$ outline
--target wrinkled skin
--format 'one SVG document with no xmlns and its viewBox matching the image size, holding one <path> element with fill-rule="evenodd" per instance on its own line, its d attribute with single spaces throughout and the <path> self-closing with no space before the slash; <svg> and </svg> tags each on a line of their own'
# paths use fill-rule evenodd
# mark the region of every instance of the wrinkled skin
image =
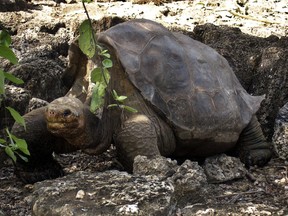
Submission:
<svg viewBox="0 0 288 216">
<path fill-rule="evenodd" d="M 77 105 L 77 102 L 82 103 L 79 101 L 75 101 L 70 98 L 61 98 L 56 100 L 48 106 L 45 110 L 45 116 L 47 124 L 47 128 L 50 132 L 56 136 L 69 137 L 74 137 L 79 135 L 84 129 L 84 118 L 83 109 L 81 108 L 82 104 Z"/>
<path fill-rule="evenodd" d="M 113 98 L 108 92 L 105 96 L 105 102 L 101 119 L 99 119 L 91 113 L 85 104 L 75 98 L 64 97 L 56 100 L 46 107 L 32 112 L 24 116 L 28 125 L 27 133 L 15 124 L 12 132 L 20 137 L 27 138 L 31 157 L 28 164 L 16 164 L 16 173 L 24 182 L 33 182 L 62 175 L 61 170 L 51 156 L 52 152 L 65 152 L 77 149 L 81 149 L 90 154 L 99 154 L 106 150 L 113 142 L 116 146 L 120 161 L 128 171 L 132 171 L 134 156 L 141 155 L 152 157 L 159 155 L 176 158 L 200 158 L 224 152 L 232 152 L 240 158 L 247 166 L 256 165 L 263 166 L 269 161 L 272 155 L 271 146 L 266 141 L 255 114 L 263 97 L 250 96 L 242 87 L 225 59 L 212 49 L 179 33 L 175 34 L 170 32 L 162 26 L 149 20 L 136 20 L 117 25 L 99 36 L 98 40 L 109 49 L 113 66 L 110 71 L 111 77 L 108 88 L 128 97 L 124 104 L 139 110 L 137 113 L 130 113 L 117 108 L 107 109 L 108 104 L 115 103 Z M 89 63 L 78 47 L 73 44 L 71 51 L 70 61 L 82 69 Z M 72 73 L 77 77 L 75 83 L 80 83 L 87 71 L 79 71 L 71 66 Z M 32 174 L 31 169 L 37 170 Z M 41 127 L 35 127 L 38 123 Z M 95 64 L 99 63 L 94 59 Z"/>
<path fill-rule="evenodd" d="M 64 153 L 86 148 L 102 136 L 93 129 L 98 127 L 99 119 L 92 114 L 89 110 L 89 108 L 76 98 L 63 97 L 55 100 L 47 106 L 32 111 L 24 116 L 26 124 L 26 130 L 19 124 L 15 123 L 12 129 L 13 134 L 26 140 L 31 156 L 28 157 L 28 163 L 24 162 L 19 158 L 16 163 L 15 172 L 18 177 L 25 183 L 31 183 L 47 179 L 59 177 L 63 175 L 62 167 L 52 158 L 52 153 Z"/>
</svg>

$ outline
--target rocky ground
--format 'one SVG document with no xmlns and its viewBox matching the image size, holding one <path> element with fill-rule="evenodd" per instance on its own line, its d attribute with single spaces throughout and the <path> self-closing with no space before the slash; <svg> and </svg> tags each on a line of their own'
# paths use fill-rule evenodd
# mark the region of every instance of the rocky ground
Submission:
<svg viewBox="0 0 288 216">
<path fill-rule="evenodd" d="M 212 23 L 216 25 L 225 25 L 240 28 L 242 32 L 259 37 L 268 37 L 272 35 L 279 37 L 287 37 L 288 29 L 288 0 L 274 1 L 259 0 L 237 1 L 212 0 L 214 1 L 197 0 L 193 1 L 175 1 L 161 4 L 160 0 L 156 6 L 153 2 L 142 4 L 136 4 L 126 1 L 104 2 L 88 5 L 88 9 L 91 17 L 96 20 L 100 20 L 104 16 L 117 16 L 123 18 L 148 18 L 160 22 L 171 29 L 176 29 L 190 32 L 197 26 L 207 23 Z M 6 5 L 0 5 L 0 28 L 6 27 L 12 34 L 15 45 L 15 52 L 24 62 L 26 54 L 36 47 L 44 47 L 49 50 L 57 49 L 58 54 L 57 61 L 62 61 L 59 71 L 66 66 L 67 46 L 75 36 L 80 22 L 86 18 L 81 3 L 74 3 L 70 1 L 59 3 L 48 1 L 34 0 L 21 4 L 21 7 L 14 7 L 15 11 L 5 12 L 12 7 L 7 0 Z M 288 165 L 287 161 L 275 158 L 265 168 L 251 168 L 244 178 L 224 183 L 210 185 L 213 192 L 211 199 L 207 199 L 205 204 L 187 206 L 175 211 L 177 215 L 189 215 L 189 210 L 199 208 L 199 215 L 221 215 L 217 209 L 228 209 L 226 213 L 230 211 L 232 215 L 288 215 L 288 208 Z M 11 163 L 8 159 L 0 168 L 0 215 L 31 215 L 31 201 L 29 196 L 33 190 L 33 185 L 24 185 L 15 178 Z M 67 174 L 79 171 L 95 172 L 116 169 L 121 170 L 115 156 L 115 151 L 112 147 L 107 153 L 97 157 L 88 156 L 79 152 L 57 156 L 56 157 L 65 168 Z M 6 69 L 11 69 L 10 65 L 2 62 Z M 60 42 L 55 36 L 59 36 L 64 40 Z M 274 129 L 270 127 L 270 131 Z"/>
</svg>

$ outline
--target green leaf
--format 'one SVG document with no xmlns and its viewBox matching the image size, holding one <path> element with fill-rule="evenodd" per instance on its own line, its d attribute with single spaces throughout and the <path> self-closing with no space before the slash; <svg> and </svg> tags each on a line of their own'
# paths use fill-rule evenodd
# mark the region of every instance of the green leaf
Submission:
<svg viewBox="0 0 288 216">
<path fill-rule="evenodd" d="M 109 53 L 105 53 L 101 55 L 109 59 L 111 57 Z"/>
<path fill-rule="evenodd" d="M 95 68 L 91 73 L 91 82 L 96 83 L 98 82 L 102 84 L 106 87 L 107 86 L 102 73 L 102 69 L 98 67 L 99 68 Z M 103 72 L 107 82 L 109 82 L 110 78 L 110 75 L 108 70 L 107 69 L 103 69 Z"/>
<path fill-rule="evenodd" d="M 117 92 L 114 90 L 113 89 L 112 94 L 113 98 L 117 101 L 121 103 L 125 102 L 123 101 L 127 99 L 127 96 L 123 96 L 122 94 L 122 96 L 118 96 Z"/>
<path fill-rule="evenodd" d="M 18 60 L 16 56 L 12 50 L 10 48 L 3 45 L 0 45 L 0 56 L 1 56 L 9 60 L 11 63 L 16 64 L 18 63 Z"/>
<path fill-rule="evenodd" d="M 98 82 L 97 82 L 93 89 L 92 93 L 92 97 L 90 107 L 90 111 L 94 113 L 96 110 L 103 106 L 104 102 L 104 100 L 105 90 L 106 86 Z"/>
<path fill-rule="evenodd" d="M 107 82 L 109 83 L 110 78 L 110 74 L 108 70 L 105 68 L 104 68 L 103 72 Z M 106 84 L 106 83 L 105 82 L 105 84 Z"/>
<path fill-rule="evenodd" d="M 0 94 L 4 94 L 5 92 L 5 82 L 4 84 L 5 78 L 4 71 L 0 69 Z"/>
<path fill-rule="evenodd" d="M 117 98 L 117 102 L 118 101 L 122 103 L 124 102 L 125 99 L 126 101 L 127 97 L 128 96 L 120 96 Z"/>
<path fill-rule="evenodd" d="M 16 153 L 23 161 L 28 162 L 28 158 L 24 156 L 17 152 L 13 152 Z"/>
<path fill-rule="evenodd" d="M 1 138 L 0 139 L 0 143 L 5 144 L 6 142 L 6 140 Z"/>
<path fill-rule="evenodd" d="M 24 118 L 14 109 L 10 107 L 6 107 L 9 111 L 12 116 L 16 122 L 22 125 L 25 129 L 26 131 L 26 126 Z"/>
<path fill-rule="evenodd" d="M 19 150 L 23 152 L 24 154 L 29 155 L 30 155 L 30 153 L 28 149 L 28 146 L 25 140 L 23 139 L 17 138 L 15 135 L 11 134 L 11 136 L 15 142 L 15 143 Z"/>
<path fill-rule="evenodd" d="M 79 41 L 79 46 L 82 52 L 90 58 L 92 58 L 93 57 L 95 53 L 96 47 L 93 37 L 93 33 L 90 24 L 88 20 L 84 20 L 86 21 L 83 21 L 79 28 L 80 34 L 78 41 Z"/>
<path fill-rule="evenodd" d="M 8 128 L 5 129 L 5 130 L 8 135 L 8 136 L 10 140 L 10 145 L 13 144 L 14 144 L 14 139 L 13 141 L 12 136 Z"/>
<path fill-rule="evenodd" d="M 105 68 L 109 68 L 113 67 L 113 63 L 112 60 L 108 59 L 104 59 L 102 62 L 103 67 Z"/>
<path fill-rule="evenodd" d="M 25 82 L 23 80 L 18 78 L 12 74 L 10 73 L 4 72 L 5 77 L 12 82 L 16 84 L 22 84 Z"/>
<path fill-rule="evenodd" d="M 102 75 L 101 68 L 97 67 L 98 68 L 93 69 L 91 73 L 91 77 L 89 78 L 91 78 L 91 82 L 95 83 L 99 82 L 102 83 L 103 79 Z"/>
<path fill-rule="evenodd" d="M 115 104 L 111 104 L 106 107 L 108 108 L 117 107 L 119 105 Z"/>
<path fill-rule="evenodd" d="M 0 32 L 0 45 L 2 45 L 8 47 L 9 47 L 9 46 L 11 43 L 11 37 L 7 31 L 3 30 L 1 31 Z"/>
<path fill-rule="evenodd" d="M 12 147 L 7 146 L 6 148 L 5 146 L 5 151 L 8 156 L 15 162 L 17 161 L 15 160 L 17 160 L 15 155 L 12 149 L 10 148 Z"/>
<path fill-rule="evenodd" d="M 117 101 L 118 96 L 117 92 L 113 89 L 112 94 L 112 95 L 115 101 L 116 99 Z"/>
<path fill-rule="evenodd" d="M 105 57 L 109 59 L 111 57 L 110 54 L 109 54 L 107 49 L 101 51 L 100 55 Z"/>
<path fill-rule="evenodd" d="M 137 113 L 138 111 L 135 109 L 129 106 L 125 105 L 111 104 L 107 106 L 107 108 L 118 107 L 122 109 L 124 109 L 128 111 L 133 113 Z"/>
<path fill-rule="evenodd" d="M 103 49 L 103 47 L 98 44 L 96 44 L 96 49 L 100 51 L 101 51 L 100 54 L 102 53 Z"/>
<path fill-rule="evenodd" d="M 135 113 L 139 112 L 135 109 L 129 106 L 124 105 L 124 109 L 125 109 L 130 112 Z"/>
</svg>

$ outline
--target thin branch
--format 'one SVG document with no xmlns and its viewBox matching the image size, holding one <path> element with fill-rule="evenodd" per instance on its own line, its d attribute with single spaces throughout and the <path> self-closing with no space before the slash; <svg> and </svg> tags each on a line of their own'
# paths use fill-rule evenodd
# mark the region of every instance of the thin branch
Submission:
<svg viewBox="0 0 288 216">
<path fill-rule="evenodd" d="M 101 53 L 102 49 L 102 47 L 98 45 L 96 38 L 96 36 L 92 25 L 92 21 L 91 20 L 87 9 L 85 4 L 83 0 L 82 0 L 82 4 L 90 26 L 92 34 L 92 37 L 96 48 L 96 52 L 98 52 L 98 55 L 101 61 L 101 65 L 103 60 L 102 57 L 99 53 L 99 48 Z M 102 65 L 100 67 L 101 69 L 101 73 L 103 77 L 104 81 L 106 85 L 106 86 L 105 90 L 109 92 L 108 93 L 112 95 L 113 96 L 112 90 L 108 88 L 108 82 L 104 73 L 104 70 Z M 119 107 L 121 109 L 119 102 L 116 99 L 115 101 L 117 105 L 117 107 Z"/>
<path fill-rule="evenodd" d="M 243 15 L 236 12 L 232 10 L 228 10 L 228 12 L 235 16 L 236 16 L 247 19 L 255 21 L 263 22 L 269 24 L 283 24 L 283 23 L 275 21 L 270 21 L 265 19 L 261 19 L 246 15 Z"/>
</svg>

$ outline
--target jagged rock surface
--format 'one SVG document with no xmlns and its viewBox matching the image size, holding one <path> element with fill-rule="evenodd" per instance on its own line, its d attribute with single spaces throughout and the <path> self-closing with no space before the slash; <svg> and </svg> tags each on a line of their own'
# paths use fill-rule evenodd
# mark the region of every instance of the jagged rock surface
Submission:
<svg viewBox="0 0 288 216">
<path fill-rule="evenodd" d="M 13 125 L 14 121 L 8 111 L 5 107 L 12 107 L 18 111 L 21 115 L 25 114 L 27 111 L 27 107 L 29 103 L 31 96 L 29 91 L 23 88 L 14 86 L 12 85 L 5 85 L 5 98 L 1 96 L 2 101 L 0 109 L 0 130 L 2 130 L 5 128 L 2 126 L 10 127 Z"/>
<path fill-rule="evenodd" d="M 145 157 L 138 156 L 136 161 L 134 170 L 138 170 L 138 174 L 134 175 L 114 170 L 110 171 L 93 173 L 81 171 L 52 181 L 39 182 L 34 185 L 33 194 L 28 197 L 33 207 L 33 215 L 39 215 L 101 215 L 174 215 L 177 206 L 192 204 L 199 202 L 204 202 L 207 192 L 208 185 L 204 171 L 196 162 L 186 161 L 180 166 L 178 166 L 170 160 L 160 156 L 151 161 Z M 171 167 L 154 165 L 153 170 L 149 175 L 147 172 L 147 167 L 156 161 L 166 164 Z M 174 173 L 172 176 L 163 178 L 163 173 Z M 144 162 L 150 164 L 146 167 Z M 144 173 L 147 175 L 138 175 Z M 141 170 L 143 166 L 143 172 Z"/>
<path fill-rule="evenodd" d="M 286 103 L 279 111 L 279 112 L 275 121 L 274 131 L 275 129 L 275 131 L 272 139 L 274 144 L 276 153 L 279 157 L 288 161 L 288 103 Z"/>
<path fill-rule="evenodd" d="M 212 183 L 216 183 L 225 182 L 237 179 L 244 178 L 247 171 L 242 163 L 239 158 L 231 157 L 224 154 L 220 154 L 222 155 L 218 155 L 206 158 L 203 167 L 207 176 L 208 180 L 208 182 Z"/>
<path fill-rule="evenodd" d="M 177 161 L 165 158 L 166 157 L 159 157 L 153 158 L 148 160 L 146 156 L 141 156 L 139 155 L 135 157 L 133 167 L 133 173 L 136 175 L 157 175 L 159 178 L 164 179 L 168 177 L 170 177 L 176 172 L 177 166 Z"/>
<path fill-rule="evenodd" d="M 37 98 L 33 98 L 29 101 L 28 108 L 28 112 L 29 112 L 35 109 L 45 106 L 49 104 L 47 101 Z"/>
<path fill-rule="evenodd" d="M 155 176 L 140 176 L 136 177 L 126 173 L 114 170 L 100 173 L 79 172 L 54 181 L 48 181 L 35 184 L 35 188 L 32 197 L 33 215 L 57 215 L 61 216 L 76 215 L 151 215 L 170 215 L 173 210 L 174 206 L 172 201 L 174 188 L 168 181 L 161 181 Z"/>
<path fill-rule="evenodd" d="M 263 1 L 263 5 L 256 1 L 247 1 L 243 7 L 238 4 L 220 0 L 212 1 L 182 1 L 156 6 L 154 4 L 138 5 L 120 1 L 112 4 L 109 0 L 102 0 L 111 3 L 89 4 L 88 8 L 91 18 L 97 20 L 98 31 L 102 31 L 126 19 L 135 18 L 149 18 L 160 22 L 171 29 L 183 32 L 213 47 L 226 57 L 244 86 L 253 94 L 267 94 L 267 99 L 263 102 L 264 107 L 258 114 L 267 136 L 271 137 L 273 133 L 274 118 L 279 109 L 288 101 L 287 90 L 287 29 L 284 25 L 287 21 L 287 1 Z M 38 59 L 55 61 L 62 68 L 66 67 L 66 57 L 69 44 L 77 33 L 78 25 L 86 18 L 80 0 L 77 0 L 78 4 L 73 4 L 74 0 L 57 0 L 58 4 L 53 1 L 31 0 L 28 4 L 18 5 L 7 5 L 16 1 L 11 0 L 0 1 L 0 11 L 18 10 L 10 13 L 0 13 L 0 28 L 6 27 L 12 36 L 12 47 L 20 59 L 20 64 L 29 63 L 30 59 Z M 203 185 L 203 194 L 198 201 L 203 203 L 189 205 L 189 195 L 183 200 L 178 202 L 175 208 L 176 215 L 229 215 L 287 215 L 287 187 L 288 183 L 287 174 L 287 162 L 275 158 L 267 167 L 249 170 L 249 174 L 253 174 L 250 180 L 246 178 L 226 183 Z M 1 170 L 1 181 L 0 206 L 0 215 L 31 215 L 30 205 L 32 198 L 22 198 L 31 192 L 22 184 L 14 177 L 11 163 Z M 111 151 L 97 157 L 90 157 L 78 152 L 79 153 L 57 156 L 58 160 L 65 164 L 65 169 L 72 173 L 81 170 L 86 170 L 86 174 L 100 171 L 107 172 L 106 165 L 114 163 L 107 158 L 111 156 Z M 232 15 L 228 10 L 247 10 L 250 16 L 255 18 L 259 17 L 272 21 L 283 21 L 282 24 L 269 24 Z M 195 182 L 188 180 L 190 175 L 193 180 L 195 170 L 188 171 L 182 166 L 183 173 L 187 173 L 186 177 L 181 178 L 193 186 Z M 0 60 L 1 68 L 9 72 L 13 67 L 7 62 Z M 80 189 L 72 194 L 81 199 L 86 190 Z M 205 23 L 213 23 L 217 25 L 226 25 L 240 28 L 243 34 L 238 29 L 225 26 L 201 25 Z M 75 175 L 66 175 L 66 178 L 79 183 Z M 191 194 L 191 203 L 195 203 L 198 194 Z M 35 198 L 43 198 L 39 193 Z M 53 205 L 59 200 L 53 199 Z M 209 196 L 204 195 L 206 189 Z M 72 3 L 68 5 L 59 2 Z M 225 7 L 226 2 L 230 9 Z M 194 29 L 196 25 L 200 30 Z M 277 35 L 266 38 L 272 34 Z M 25 202 L 30 200 L 29 205 Z M 102 19 L 105 14 L 106 18 Z"/>
<path fill-rule="evenodd" d="M 36 97 L 48 101 L 52 101 L 52 100 L 62 96 L 68 91 L 67 87 L 63 85 L 62 76 L 65 70 L 66 69 L 60 66 L 52 60 L 46 59 L 37 59 L 39 60 L 32 61 L 28 63 L 24 63 L 11 69 L 10 72 L 11 73 L 24 81 L 23 88 L 29 91 L 32 97 Z"/>
</svg>

